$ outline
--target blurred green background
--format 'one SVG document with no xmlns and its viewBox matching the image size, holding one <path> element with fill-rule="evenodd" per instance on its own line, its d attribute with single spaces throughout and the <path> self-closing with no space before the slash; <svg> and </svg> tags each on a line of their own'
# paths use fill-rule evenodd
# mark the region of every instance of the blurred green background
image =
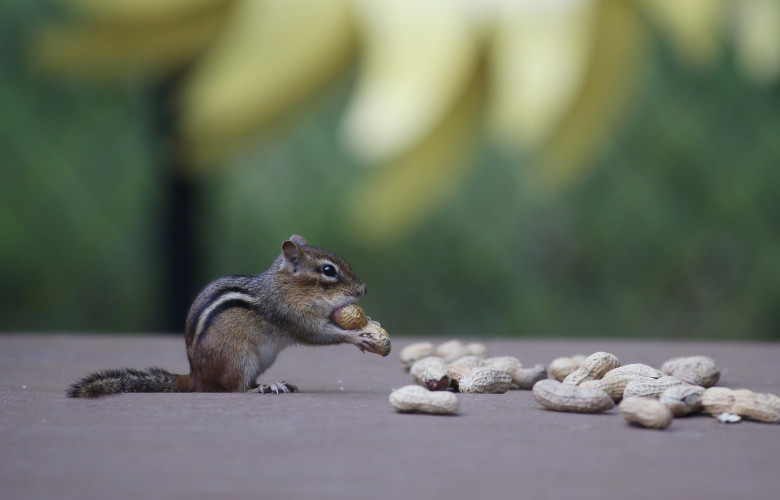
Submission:
<svg viewBox="0 0 780 500">
<path fill-rule="evenodd" d="M 344 145 L 340 124 L 360 76 L 360 60 L 352 60 L 312 96 L 250 138 L 250 144 L 194 173 L 170 174 L 159 100 L 180 79 L 128 76 L 107 82 L 76 75 L 53 76 L 33 69 L 28 48 L 42 26 L 70 15 L 44 1 L 12 0 L 0 8 L 0 331 L 181 332 L 188 303 L 208 280 L 226 273 L 258 274 L 278 255 L 281 242 L 295 232 L 347 258 L 370 289 L 363 307 L 392 334 L 542 337 L 610 337 L 674 339 L 780 339 L 780 88 L 777 81 L 758 86 L 742 72 L 730 45 L 723 43 L 715 63 L 701 70 L 684 63 L 664 31 L 648 23 L 646 52 L 633 94 L 621 106 L 620 118 L 592 155 L 583 155 L 580 178 L 562 188 L 550 190 L 540 179 L 534 151 L 510 150 L 490 139 L 481 114 L 470 129 L 471 150 L 461 157 L 466 169 L 452 174 L 457 186 L 407 223 L 364 237 L 346 202 L 382 164 L 369 166 Z M 189 255 L 170 255 L 171 179 L 182 179 L 191 191 L 192 240 Z M 186 276 L 172 285 L 169 270 L 176 260 L 186 263 Z M 408 202 L 397 196 L 398 209 Z"/>
</svg>

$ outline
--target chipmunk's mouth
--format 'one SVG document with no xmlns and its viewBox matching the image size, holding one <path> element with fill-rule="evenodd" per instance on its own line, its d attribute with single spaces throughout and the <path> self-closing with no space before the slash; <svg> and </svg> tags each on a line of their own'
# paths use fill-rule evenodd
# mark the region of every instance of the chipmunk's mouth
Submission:
<svg viewBox="0 0 780 500">
<path fill-rule="evenodd" d="M 334 308 L 329 317 L 330 321 L 336 324 L 340 322 L 341 318 L 341 314 L 343 307 L 342 305 L 341 307 Z"/>
</svg>

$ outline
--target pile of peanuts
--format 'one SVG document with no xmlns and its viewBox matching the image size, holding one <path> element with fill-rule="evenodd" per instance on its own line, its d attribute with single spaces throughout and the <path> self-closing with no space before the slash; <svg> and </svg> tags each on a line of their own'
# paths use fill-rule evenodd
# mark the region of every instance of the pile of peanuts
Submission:
<svg viewBox="0 0 780 500">
<path fill-rule="evenodd" d="M 418 385 L 406 386 L 391 393 L 390 402 L 397 411 L 457 415 L 459 406 L 456 392 L 502 394 L 511 389 L 532 390 L 533 397 L 542 407 L 555 411 L 586 413 L 599 413 L 613 409 L 617 404 L 623 417 L 631 425 L 659 429 L 667 428 L 674 418 L 704 412 L 725 423 L 737 422 L 744 418 L 760 422 L 780 423 L 780 399 L 777 395 L 715 386 L 720 379 L 720 371 L 713 359 L 706 356 L 677 357 L 666 361 L 659 369 L 640 363 L 622 365 L 615 355 L 605 352 L 558 358 L 552 361 L 547 368 L 541 364 L 524 369 L 518 359 L 510 356 L 487 357 L 487 348 L 481 343 L 464 344 L 456 339 L 437 346 L 429 342 L 419 342 L 408 345 L 400 352 L 400 360 Z"/>
</svg>

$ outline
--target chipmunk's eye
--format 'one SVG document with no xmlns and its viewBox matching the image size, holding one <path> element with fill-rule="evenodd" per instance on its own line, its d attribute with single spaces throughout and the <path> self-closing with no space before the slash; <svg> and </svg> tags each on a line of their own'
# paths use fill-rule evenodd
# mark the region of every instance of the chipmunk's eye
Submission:
<svg viewBox="0 0 780 500">
<path fill-rule="evenodd" d="M 327 264 L 320 267 L 320 272 L 325 276 L 331 278 L 335 278 L 337 275 L 337 271 L 334 265 Z"/>
</svg>

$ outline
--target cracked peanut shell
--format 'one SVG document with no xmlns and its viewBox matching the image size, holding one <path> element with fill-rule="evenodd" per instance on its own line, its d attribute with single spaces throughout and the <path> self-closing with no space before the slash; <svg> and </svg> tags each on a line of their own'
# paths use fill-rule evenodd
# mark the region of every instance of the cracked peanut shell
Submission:
<svg viewBox="0 0 780 500">
<path fill-rule="evenodd" d="M 430 356 L 414 362 L 410 369 L 410 373 L 416 382 L 421 385 L 432 391 L 442 391 L 449 388 L 451 381 L 448 367 L 442 358 L 435 356 Z"/>
<path fill-rule="evenodd" d="M 702 398 L 705 391 L 703 387 L 696 385 L 683 384 L 681 385 L 673 386 L 666 389 L 659 397 L 659 401 L 667 406 L 675 417 L 679 417 L 689 415 L 700 411 L 702 407 Z"/>
<path fill-rule="evenodd" d="M 483 361 L 477 355 L 469 355 L 460 358 L 448 364 L 449 375 L 451 380 L 451 385 L 453 389 L 458 390 L 460 380 L 476 368 L 482 366 Z"/>
<path fill-rule="evenodd" d="M 391 342 L 388 334 L 376 321 L 369 321 L 362 329 L 361 336 L 369 340 L 368 345 L 364 346 L 367 351 L 383 356 L 387 356 L 391 350 Z"/>
</svg>

